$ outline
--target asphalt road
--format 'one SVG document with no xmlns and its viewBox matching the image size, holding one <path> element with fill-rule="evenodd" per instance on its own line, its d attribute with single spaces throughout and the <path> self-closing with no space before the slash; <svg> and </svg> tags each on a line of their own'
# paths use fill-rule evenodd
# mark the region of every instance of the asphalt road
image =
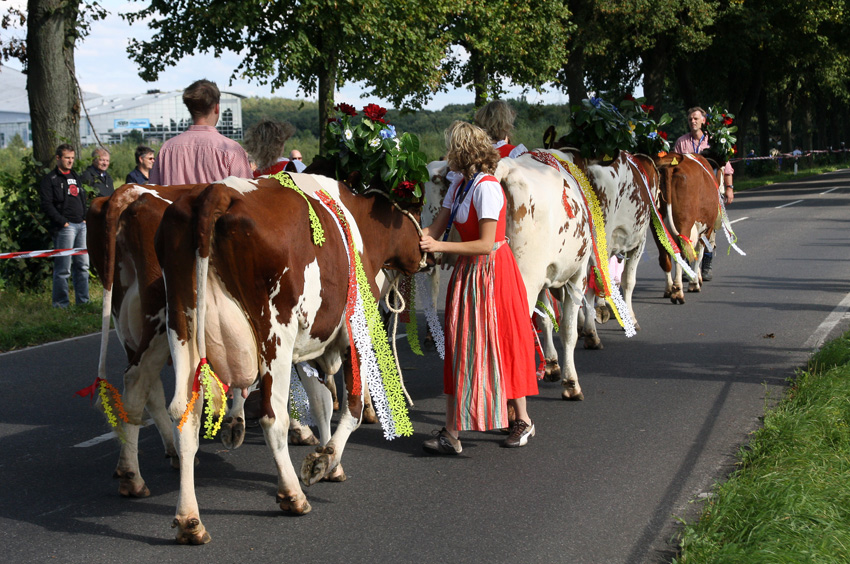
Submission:
<svg viewBox="0 0 850 564">
<path fill-rule="evenodd" d="M 122 499 L 112 478 L 118 450 L 101 417 L 73 392 L 91 383 L 96 375 L 98 336 L 91 336 L 0 355 L 0 471 L 0 562 L 286 562 L 415 562 L 634 563 L 670 561 L 677 519 L 693 516 L 699 499 L 730 470 L 737 449 L 758 425 L 760 415 L 820 341 L 847 329 L 850 285 L 850 170 L 740 194 L 728 209 L 746 257 L 722 254 L 715 259 L 715 279 L 680 307 L 661 298 L 662 281 L 651 242 L 640 266 L 634 304 L 642 330 L 630 340 L 610 322 L 602 327 L 603 351 L 576 350 L 576 362 L 585 397 L 583 402 L 562 402 L 559 384 L 541 383 L 540 394 L 528 403 L 539 432 L 525 449 L 501 450 L 497 433 L 465 433 L 463 454 L 456 458 L 427 457 L 419 445 L 442 421 L 441 363 L 434 352 L 417 358 L 400 342 L 407 386 L 416 403 L 411 412 L 415 436 L 385 442 L 377 426 L 363 426 L 352 437 L 344 456 L 348 482 L 318 484 L 305 490 L 314 510 L 303 518 L 284 515 L 275 504 L 276 473 L 259 429 L 250 429 L 244 447 L 228 452 L 216 441 L 202 441 L 195 481 L 202 517 L 213 541 L 202 547 L 176 546 L 171 525 L 178 494 L 177 474 L 167 465 L 155 429 L 142 430 L 140 461 L 152 496 L 141 500 Z M 113 334 L 109 364 L 116 385 L 125 364 Z M 292 447 L 292 458 L 299 466 L 310 447 Z M 166 386 L 170 393 L 173 378 L 166 368 Z"/>
</svg>

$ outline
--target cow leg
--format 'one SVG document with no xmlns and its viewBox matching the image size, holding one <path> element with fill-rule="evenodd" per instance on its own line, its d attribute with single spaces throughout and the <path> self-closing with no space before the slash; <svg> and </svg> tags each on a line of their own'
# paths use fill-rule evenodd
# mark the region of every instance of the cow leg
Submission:
<svg viewBox="0 0 850 564">
<path fill-rule="evenodd" d="M 311 506 L 301 488 L 288 451 L 289 411 L 288 407 L 291 370 L 291 352 L 278 347 L 277 358 L 273 361 L 275 366 L 286 366 L 285 370 L 278 370 L 274 378 L 266 371 L 260 380 L 263 392 L 264 412 L 260 420 L 266 442 L 271 450 L 278 473 L 278 485 L 277 500 L 281 509 L 294 514 L 302 515 L 310 512 Z"/>
<path fill-rule="evenodd" d="M 361 423 L 372 424 L 378 423 L 378 418 L 373 406 L 367 383 L 364 381 L 363 385 L 364 399 L 364 407 Z"/>
<path fill-rule="evenodd" d="M 177 528 L 176 540 L 180 544 L 191 544 L 195 545 L 208 543 L 211 539 L 200 519 L 199 509 L 195 492 L 194 475 L 194 462 L 199 446 L 200 421 L 204 403 L 199 399 L 195 403 L 193 411 L 187 414 L 182 430 L 174 429 L 175 443 L 180 461 L 180 487 L 176 512 L 171 528 Z M 180 422 L 188 406 L 196 366 L 199 360 L 196 352 L 190 349 L 189 344 L 181 340 L 173 330 L 168 329 L 168 338 L 176 375 L 174 396 L 169 406 L 169 414 L 175 423 Z"/>
<path fill-rule="evenodd" d="M 636 275 L 640 257 L 642 256 L 646 242 L 645 237 L 637 247 L 627 252 L 625 256 L 625 263 L 621 281 L 621 288 L 624 300 L 634 325 L 636 331 L 641 330 L 633 308 L 632 299 L 633 294 L 636 284 Z"/>
<path fill-rule="evenodd" d="M 242 445 L 245 437 L 246 425 L 245 413 L 244 411 L 246 398 L 244 397 L 241 389 L 233 388 L 233 396 L 230 407 L 227 412 L 222 422 L 220 430 L 220 439 L 226 449 L 235 449 Z"/>
<path fill-rule="evenodd" d="M 702 276 L 702 272 L 701 265 L 705 249 L 701 242 L 699 245 L 699 251 L 696 260 L 691 263 L 691 267 L 697 275 L 696 279 L 689 282 L 688 292 L 701 292 Z"/>
<path fill-rule="evenodd" d="M 559 364 L 557 348 L 554 343 L 554 325 L 548 315 L 534 315 L 533 319 L 537 329 L 543 351 L 545 364 L 545 380 L 551 382 L 556 382 L 560 380 L 561 368 Z M 548 291 L 544 290 L 538 294 L 538 301 L 541 301 L 551 312 L 553 309 L 553 304 Z"/>
<path fill-rule="evenodd" d="M 344 481 L 346 478 L 340 463 L 344 449 L 351 434 L 362 423 L 363 403 L 363 398 L 349 393 L 353 383 L 353 372 L 350 358 L 345 360 L 344 367 L 346 389 L 344 407 L 335 431 L 329 442 L 324 446 L 317 448 L 315 453 L 308 455 L 302 464 L 301 473 L 301 479 L 305 485 L 310 486 L 325 478 L 331 481 Z M 365 393 L 365 380 L 362 385 Z"/>
<path fill-rule="evenodd" d="M 673 267 L 673 271 L 675 274 L 675 278 L 672 284 L 672 289 L 670 297 L 672 303 L 681 305 L 685 303 L 682 278 L 684 272 L 678 262 Z"/>
<path fill-rule="evenodd" d="M 574 361 L 574 352 L 578 337 L 578 312 L 580 308 L 568 294 L 563 301 L 562 310 L 561 329 L 560 333 L 564 354 L 565 365 L 561 382 L 564 389 L 562 393 L 562 400 L 583 400 L 584 397 L 580 387 Z"/>
<path fill-rule="evenodd" d="M 332 402 L 333 411 L 338 411 L 340 407 L 335 379 L 334 374 L 328 374 L 325 379 L 324 384 L 330 392 L 332 396 Z"/>
<path fill-rule="evenodd" d="M 317 425 L 319 433 L 319 443 L 324 446 L 330 441 L 331 435 L 331 428 L 330 424 L 333 411 L 333 398 L 328 388 L 316 377 L 305 374 L 297 367 L 298 373 L 309 400 L 314 422 Z"/>
<path fill-rule="evenodd" d="M 144 411 L 147 404 L 163 439 L 166 456 L 177 457 L 173 441 L 172 425 L 164 406 L 164 393 L 160 377 L 160 373 L 169 353 L 164 337 L 160 339 L 154 338 L 125 372 L 123 400 L 129 423 L 123 425 L 125 440 L 121 446 L 118 463 L 113 477 L 119 478 L 119 493 L 126 497 L 146 497 L 151 494 L 141 475 L 138 458 L 138 440 L 140 427 L 143 422 Z"/>
<path fill-rule="evenodd" d="M 585 311 L 581 334 L 584 336 L 584 349 L 600 350 L 604 349 L 596 328 L 596 314 L 594 306 L 596 302 L 596 292 L 589 287 L 584 297 L 584 302 L 583 307 Z"/>
<path fill-rule="evenodd" d="M 167 409 L 164 389 L 161 377 L 158 373 L 152 380 L 152 384 L 146 407 L 147 412 L 153 420 L 162 440 L 165 452 L 165 457 L 169 459 L 172 469 L 179 469 L 179 458 L 174 441 L 174 426 Z"/>
</svg>

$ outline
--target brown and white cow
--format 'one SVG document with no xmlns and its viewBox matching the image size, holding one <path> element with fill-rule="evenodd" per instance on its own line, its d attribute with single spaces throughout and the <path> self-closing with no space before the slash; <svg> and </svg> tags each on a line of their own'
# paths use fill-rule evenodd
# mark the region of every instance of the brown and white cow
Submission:
<svg viewBox="0 0 850 564">
<path fill-rule="evenodd" d="M 644 250 L 647 230 L 651 223 L 652 207 L 658 196 L 658 176 L 652 160 L 644 155 L 634 155 L 621 151 L 612 161 L 603 163 L 597 160 L 589 160 L 582 158 L 578 150 L 562 148 L 561 153 L 563 158 L 577 165 L 587 177 L 600 205 L 605 225 L 605 236 L 608 256 L 599 258 L 607 262 L 610 257 L 617 255 L 623 256 L 625 261 L 620 287 L 628 313 L 636 330 L 640 329 L 632 304 L 632 297 L 635 285 L 638 262 Z M 588 310 L 582 325 L 585 341 L 585 348 L 596 349 L 603 348 L 595 324 L 596 316 L 591 307 L 607 309 L 605 301 L 597 297 L 593 288 L 589 286 L 587 296 Z M 547 364 L 550 364 L 550 354 L 547 350 Z M 596 265 L 595 256 L 590 262 Z"/>
<path fill-rule="evenodd" d="M 566 366 L 562 380 L 564 399 L 583 399 L 573 359 L 574 350 L 578 335 L 577 320 L 586 284 L 587 268 L 592 250 L 588 218 L 576 180 L 570 175 L 563 175 L 558 169 L 537 160 L 529 152 L 515 159 L 502 159 L 495 173 L 503 187 L 507 201 L 506 234 L 526 287 L 530 322 L 538 297 L 544 289 L 564 289 L 556 293 L 562 298 L 561 335 Z M 425 194 L 445 193 L 447 165 L 443 160 L 428 164 L 430 181 Z"/>
<path fill-rule="evenodd" d="M 666 156 L 654 159 L 659 171 L 660 181 L 659 210 L 671 234 L 678 239 L 684 257 L 696 274 L 689 285 L 689 292 L 700 292 L 702 280 L 699 267 L 704 249 L 703 238 L 709 239 L 718 219 L 719 209 L 718 179 L 714 174 L 710 163 L 700 155 L 685 155 L 670 152 Z M 682 269 L 677 263 L 674 268 L 670 255 L 665 251 L 656 234 L 656 243 L 659 249 L 659 262 L 666 275 L 665 297 L 670 297 L 673 304 L 684 304 Z"/>
<path fill-rule="evenodd" d="M 306 197 L 274 179 L 228 180 L 195 189 L 167 209 L 155 241 L 168 292 L 168 336 L 176 377 L 175 394 L 168 411 L 178 421 L 186 410 L 202 348 L 223 383 L 245 389 L 258 379 L 264 394 L 260 423 L 278 469 L 278 500 L 282 509 L 300 515 L 311 511 L 290 460 L 286 439 L 291 364 L 312 359 L 329 375 L 338 368 L 327 364 L 343 357 L 350 343 L 345 321 L 350 269 L 345 243 L 333 214 L 310 198 L 326 239 L 321 246 L 314 244 Z M 403 213 L 381 195 L 354 195 L 343 184 L 318 175 L 291 174 L 297 184 L 307 190 L 314 184 L 329 192 L 344 209 L 361 253 L 363 267 L 373 295 L 378 296 L 375 276 L 384 265 L 412 275 L 421 267 L 415 214 Z M 331 442 L 306 459 L 300 473 L 308 486 L 337 471 L 347 439 L 360 423 L 363 397 L 350 393 Z M 174 523 L 179 543 L 200 544 L 211 539 L 202 524 L 195 494 L 193 465 L 182 463 L 179 502 Z M 181 461 L 191 460 L 198 449 L 199 401 L 175 439 Z M 346 390 L 356 389 L 351 364 L 361 359 L 345 360 Z M 207 399 L 219 403 L 220 396 Z"/>
<path fill-rule="evenodd" d="M 180 467 L 173 437 L 173 424 L 167 411 L 160 373 L 170 354 L 165 331 L 166 294 L 161 271 L 154 247 L 154 237 L 165 210 L 176 198 L 190 191 L 193 186 L 162 186 L 129 184 L 119 187 L 110 198 L 96 198 L 87 212 L 87 245 L 93 268 L 101 279 L 104 289 L 102 334 L 98 376 L 107 380 L 106 359 L 110 317 L 127 356 L 128 365 L 124 373 L 123 403 L 129 419 L 128 423 L 119 422 L 121 441 L 119 459 L 114 475 L 119 481 L 119 494 L 129 497 L 145 497 L 151 494 L 142 477 L 138 459 L 138 440 L 145 409 L 152 418 L 161 436 L 166 454 L 174 468 Z M 243 396 L 237 393 L 221 433 L 222 442 L 229 448 L 238 448 L 244 437 Z M 308 381 L 306 385 L 321 433 L 330 437 L 329 413 L 324 413 L 321 390 L 314 390 Z M 289 439 L 297 444 L 319 444 L 310 429 L 294 420 Z"/>
</svg>

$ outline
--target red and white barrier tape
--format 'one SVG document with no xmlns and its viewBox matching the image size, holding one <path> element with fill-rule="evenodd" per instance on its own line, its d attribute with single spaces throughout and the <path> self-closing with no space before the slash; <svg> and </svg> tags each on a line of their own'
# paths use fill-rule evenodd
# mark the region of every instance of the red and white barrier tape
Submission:
<svg viewBox="0 0 850 564">
<path fill-rule="evenodd" d="M 79 255 L 87 254 L 89 252 L 84 248 L 74 248 L 72 249 L 60 249 L 50 250 L 28 251 L 4 253 L 0 254 L 0 259 L 14 259 L 55 257 Z"/>
</svg>

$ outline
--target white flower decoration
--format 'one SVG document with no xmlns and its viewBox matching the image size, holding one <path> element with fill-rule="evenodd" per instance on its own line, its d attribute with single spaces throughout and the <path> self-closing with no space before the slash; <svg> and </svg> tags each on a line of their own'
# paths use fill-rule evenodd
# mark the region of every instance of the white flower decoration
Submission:
<svg viewBox="0 0 850 564">
<path fill-rule="evenodd" d="M 378 147 L 381 143 L 381 142 L 380 138 L 377 137 L 373 138 L 369 141 L 369 146 L 373 148 Z"/>
<path fill-rule="evenodd" d="M 344 136 L 346 140 L 351 140 L 353 136 L 353 133 L 351 129 L 346 129 L 344 133 Z"/>
</svg>

